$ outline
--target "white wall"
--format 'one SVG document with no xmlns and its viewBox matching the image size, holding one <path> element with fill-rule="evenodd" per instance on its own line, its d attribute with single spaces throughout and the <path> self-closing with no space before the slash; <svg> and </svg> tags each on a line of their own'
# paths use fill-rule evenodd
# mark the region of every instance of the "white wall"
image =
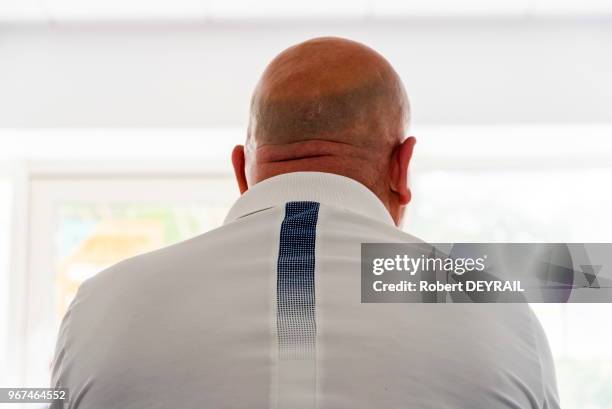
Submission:
<svg viewBox="0 0 612 409">
<path fill-rule="evenodd" d="M 612 122 L 612 20 L 525 20 L 362 21 L 331 23 L 245 23 L 121 26 L 0 26 L 0 127 L 201 127 L 242 125 L 246 120 L 249 95 L 260 72 L 271 57 L 288 45 L 318 35 L 340 35 L 366 42 L 387 56 L 404 78 L 413 103 L 414 120 L 422 124 L 500 124 L 518 122 Z"/>
</svg>

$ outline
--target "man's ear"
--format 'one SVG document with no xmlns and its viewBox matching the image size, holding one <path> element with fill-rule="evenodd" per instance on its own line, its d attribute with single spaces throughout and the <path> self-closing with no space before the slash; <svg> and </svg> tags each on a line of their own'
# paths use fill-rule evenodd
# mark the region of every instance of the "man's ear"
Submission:
<svg viewBox="0 0 612 409">
<path fill-rule="evenodd" d="M 412 136 L 396 147 L 392 157 L 391 170 L 391 175 L 390 188 L 398 197 L 401 205 L 407 205 L 411 199 L 411 192 L 408 185 L 408 171 L 413 152 L 414 146 L 416 142 L 416 138 Z"/>
<path fill-rule="evenodd" d="M 234 147 L 232 153 L 231 158 L 236 180 L 241 194 L 242 194 L 248 190 L 248 186 L 245 169 L 245 162 L 244 145 L 238 145 Z"/>
</svg>

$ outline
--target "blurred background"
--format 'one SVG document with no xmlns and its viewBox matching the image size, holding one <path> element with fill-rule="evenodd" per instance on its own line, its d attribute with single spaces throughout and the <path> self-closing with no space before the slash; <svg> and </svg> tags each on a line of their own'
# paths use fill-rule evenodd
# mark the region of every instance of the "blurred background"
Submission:
<svg viewBox="0 0 612 409">
<path fill-rule="evenodd" d="M 231 148 L 244 140 L 250 93 L 266 63 L 285 47 L 315 36 L 338 35 L 367 43 L 389 59 L 405 82 L 413 107 L 413 134 L 418 138 L 412 175 L 413 193 L 405 230 L 428 241 L 612 242 L 612 2 L 605 0 L 435 0 L 419 1 L 359 0 L 290 2 L 278 0 L 1 0 L 0 5 L 0 386 L 46 386 L 55 338 L 60 319 L 81 281 L 118 260 L 183 240 L 218 226 L 238 193 L 232 179 L 229 157 Z M 548 334 L 556 364 L 563 409 L 612 409 L 611 304 L 533 305 Z"/>
</svg>

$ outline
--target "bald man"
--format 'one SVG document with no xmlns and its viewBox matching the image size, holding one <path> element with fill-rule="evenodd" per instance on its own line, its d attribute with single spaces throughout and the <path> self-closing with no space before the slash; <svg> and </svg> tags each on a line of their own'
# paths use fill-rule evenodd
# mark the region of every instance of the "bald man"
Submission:
<svg viewBox="0 0 612 409">
<path fill-rule="evenodd" d="M 360 244 L 370 242 L 419 242 L 398 229 L 406 206 L 411 200 L 407 174 L 416 139 L 407 136 L 409 105 L 401 80 L 385 58 L 362 44 L 338 38 L 319 38 L 290 47 L 275 58 L 265 70 L 253 94 L 246 144 L 233 149 L 232 161 L 241 195 L 220 228 L 168 248 L 126 260 L 84 282 L 62 323 L 53 369 L 52 386 L 69 388 L 70 408 L 242 408 L 311 409 L 433 408 L 437 409 L 558 408 L 554 371 L 547 342 L 538 322 L 527 305 L 461 304 L 360 304 Z"/>
</svg>

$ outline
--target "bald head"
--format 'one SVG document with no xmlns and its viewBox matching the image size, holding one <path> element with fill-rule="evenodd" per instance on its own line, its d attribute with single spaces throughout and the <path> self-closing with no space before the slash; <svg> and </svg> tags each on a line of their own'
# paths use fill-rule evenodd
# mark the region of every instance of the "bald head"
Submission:
<svg viewBox="0 0 612 409">
<path fill-rule="evenodd" d="M 300 171 L 313 171 L 333 173 L 351 178 L 363 184 L 376 194 L 389 210 L 394 219 L 399 223 L 404 206 L 411 199 L 406 183 L 406 174 L 414 140 L 405 136 L 409 118 L 409 105 L 402 82 L 390 64 L 378 53 L 365 45 L 346 39 L 328 37 L 313 39 L 288 48 L 271 61 L 265 70 L 252 96 L 246 147 L 237 146 L 231 156 L 241 192 L 246 191 L 249 186 L 276 175 Z"/>
<path fill-rule="evenodd" d="M 286 144 L 314 139 L 340 142 L 358 146 L 374 146 L 396 141 L 403 136 L 409 117 L 408 101 L 400 79 L 389 63 L 379 54 L 363 44 L 340 38 L 317 38 L 294 46 L 282 52 L 266 68 L 256 88 L 252 99 L 249 132 L 250 141 L 258 146 L 269 144 Z"/>
</svg>

